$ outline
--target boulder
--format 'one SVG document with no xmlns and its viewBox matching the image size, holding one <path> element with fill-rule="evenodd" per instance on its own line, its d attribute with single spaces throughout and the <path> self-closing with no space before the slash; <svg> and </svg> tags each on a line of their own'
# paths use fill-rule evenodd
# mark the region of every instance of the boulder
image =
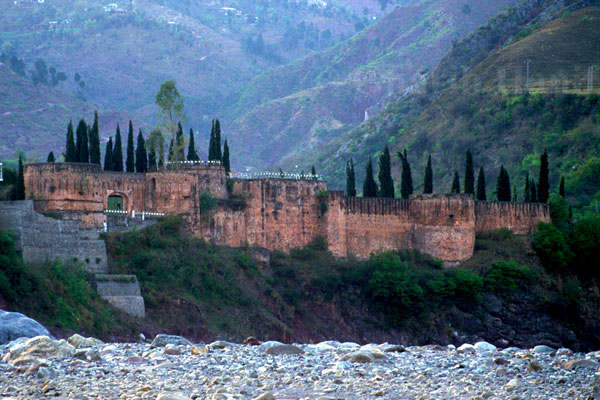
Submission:
<svg viewBox="0 0 600 400">
<path fill-rule="evenodd" d="M 15 365 L 22 365 L 34 363 L 40 360 L 59 360 L 71 357 L 75 354 L 75 348 L 64 340 L 56 340 L 46 336 L 37 336 L 24 342 L 20 341 L 15 345 L 9 345 L 8 351 L 2 360 Z"/>
<path fill-rule="evenodd" d="M 270 392 L 266 392 L 254 398 L 253 400 L 276 400 L 275 396 L 271 393 Z"/>
<path fill-rule="evenodd" d="M 495 351 L 497 350 L 497 347 L 494 345 L 484 341 L 479 342 L 475 343 L 474 347 L 478 352 Z"/>
<path fill-rule="evenodd" d="M 598 369 L 600 366 L 600 364 L 597 363 L 591 360 L 583 359 L 576 359 L 578 360 L 574 360 L 566 362 L 563 366 L 565 369 L 570 370 L 574 369 L 585 368 Z"/>
<path fill-rule="evenodd" d="M 86 348 L 98 346 L 105 344 L 101 340 L 91 337 L 86 338 L 78 334 L 74 334 L 66 340 L 66 341 L 77 349 L 80 348 Z"/>
<path fill-rule="evenodd" d="M 304 351 L 298 347 L 293 345 L 289 345 L 283 344 L 282 345 L 278 345 L 269 347 L 265 351 L 266 354 L 275 355 L 304 354 Z"/>
<path fill-rule="evenodd" d="M 38 336 L 43 336 L 52 337 L 46 328 L 36 321 L 20 313 L 0 310 L 0 344 L 4 344 L 19 338 L 30 338 Z"/>
<path fill-rule="evenodd" d="M 355 351 L 357 352 L 352 352 L 345 355 L 339 361 L 346 361 L 356 363 L 369 363 L 374 361 L 379 358 L 384 358 L 385 356 L 380 353 L 368 351 Z"/>
<path fill-rule="evenodd" d="M 274 346 L 283 345 L 283 343 L 276 341 L 266 341 L 268 342 L 263 342 L 258 348 L 259 352 L 266 352 L 267 349 Z"/>
<path fill-rule="evenodd" d="M 456 351 L 458 353 L 472 353 L 476 351 L 474 346 L 470 344 L 466 343 L 457 348 Z"/>
<path fill-rule="evenodd" d="M 535 346 L 531 351 L 532 353 L 537 354 L 547 354 L 554 353 L 556 350 L 554 348 L 544 345 L 537 345 L 539 346 Z"/>
<path fill-rule="evenodd" d="M 163 334 L 158 334 L 154 339 L 151 344 L 151 348 L 164 347 L 168 344 L 172 344 L 178 346 L 192 346 L 192 343 L 186 339 L 180 336 Z"/>
</svg>

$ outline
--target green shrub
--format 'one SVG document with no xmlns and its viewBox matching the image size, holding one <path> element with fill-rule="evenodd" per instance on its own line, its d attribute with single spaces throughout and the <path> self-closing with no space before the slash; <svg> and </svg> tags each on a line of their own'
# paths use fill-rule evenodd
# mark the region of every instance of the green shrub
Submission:
<svg viewBox="0 0 600 400">
<path fill-rule="evenodd" d="M 516 262 L 500 260 L 489 267 L 486 272 L 484 278 L 485 285 L 491 290 L 498 293 L 506 293 L 513 292 L 527 285 L 533 281 L 534 275 L 533 271 L 529 268 L 519 266 Z"/>
<path fill-rule="evenodd" d="M 471 301 L 480 302 L 480 294 L 483 287 L 483 281 L 480 276 L 468 270 L 462 269 L 458 269 L 445 272 L 429 283 L 430 290 L 437 296 L 442 298 L 455 299 L 461 301 L 467 300 Z"/>
<path fill-rule="evenodd" d="M 563 272 L 571 258 L 571 254 L 564 235 L 554 224 L 540 222 L 538 225 L 537 231 L 534 239 L 533 246 L 543 266 L 549 271 L 555 273 Z"/>
<path fill-rule="evenodd" d="M 600 216 L 590 215 L 581 219 L 574 224 L 571 233 L 569 241 L 571 249 L 574 254 L 573 262 L 576 272 L 583 278 L 590 279 L 588 278 L 600 277 L 600 268 L 598 267 L 600 254 Z"/>
</svg>

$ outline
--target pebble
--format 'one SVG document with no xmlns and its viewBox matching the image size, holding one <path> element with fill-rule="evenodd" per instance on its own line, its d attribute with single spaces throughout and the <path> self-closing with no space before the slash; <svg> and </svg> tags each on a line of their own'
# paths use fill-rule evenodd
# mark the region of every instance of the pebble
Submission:
<svg viewBox="0 0 600 400">
<path fill-rule="evenodd" d="M 314 344 L 299 344 L 289 345 L 278 342 L 266 342 L 260 345 L 245 345 L 223 342 L 193 346 L 184 340 L 167 338 L 170 343 L 154 347 L 147 343 L 115 343 L 97 344 L 89 350 L 81 347 L 72 353 L 15 366 L 9 363 L 11 350 L 15 355 L 24 353 L 24 341 L 10 344 L 0 349 L 0 355 L 5 361 L 0 362 L 0 398 L 31 399 L 54 397 L 67 399 L 182 400 L 273 400 L 291 399 L 295 400 L 424 399 L 430 400 L 453 399 L 577 399 L 599 398 L 599 353 L 580 354 L 567 351 L 541 351 L 516 349 L 495 349 L 482 342 L 457 347 L 427 346 L 404 347 L 388 343 L 363 345 L 330 341 Z M 92 349 L 94 356 L 92 361 L 85 355 Z M 275 349 L 287 349 L 275 357 Z M 56 343 L 60 350 L 68 344 Z"/>
</svg>

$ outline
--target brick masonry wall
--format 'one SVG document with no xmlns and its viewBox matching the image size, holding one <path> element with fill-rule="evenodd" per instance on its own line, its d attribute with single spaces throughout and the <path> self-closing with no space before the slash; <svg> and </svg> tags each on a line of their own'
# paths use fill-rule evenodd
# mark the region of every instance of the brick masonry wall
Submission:
<svg viewBox="0 0 600 400">
<path fill-rule="evenodd" d="M 547 204 L 533 203 L 484 202 L 475 202 L 476 214 L 476 233 L 479 234 L 504 228 L 511 230 L 514 234 L 523 235 L 531 234 L 535 233 L 539 222 L 551 222 L 549 206 Z"/>
</svg>

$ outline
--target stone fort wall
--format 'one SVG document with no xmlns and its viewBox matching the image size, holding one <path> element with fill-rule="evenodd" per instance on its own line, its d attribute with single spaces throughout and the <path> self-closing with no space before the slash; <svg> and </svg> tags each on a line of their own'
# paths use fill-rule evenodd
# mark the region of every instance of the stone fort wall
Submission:
<svg viewBox="0 0 600 400">
<path fill-rule="evenodd" d="M 333 254 L 340 257 L 354 256 L 364 258 L 377 251 L 387 250 L 416 249 L 451 264 L 470 258 L 473 253 L 476 234 L 507 227 L 517 234 L 533 234 L 539 221 L 549 221 L 548 205 L 473 201 L 473 196 L 455 195 L 418 195 L 409 200 L 372 198 L 347 198 L 340 192 L 327 192 L 326 182 L 316 180 L 264 179 L 235 180 L 232 195 L 227 192 L 224 170 L 219 166 L 194 165 L 156 173 L 138 174 L 103 172 L 98 165 L 53 163 L 25 165 L 25 182 L 27 195 L 35 200 L 36 210 L 66 214 L 87 224 L 96 225 L 106 222 L 105 210 L 108 196 L 116 194 L 124 198 L 124 209 L 130 213 L 134 210 L 183 216 L 190 231 L 212 243 L 231 246 L 247 245 L 269 249 L 287 250 L 305 245 L 318 236 L 325 238 Z M 218 200 L 217 207 L 203 210 L 200 201 L 203 192 L 209 192 Z"/>
</svg>

